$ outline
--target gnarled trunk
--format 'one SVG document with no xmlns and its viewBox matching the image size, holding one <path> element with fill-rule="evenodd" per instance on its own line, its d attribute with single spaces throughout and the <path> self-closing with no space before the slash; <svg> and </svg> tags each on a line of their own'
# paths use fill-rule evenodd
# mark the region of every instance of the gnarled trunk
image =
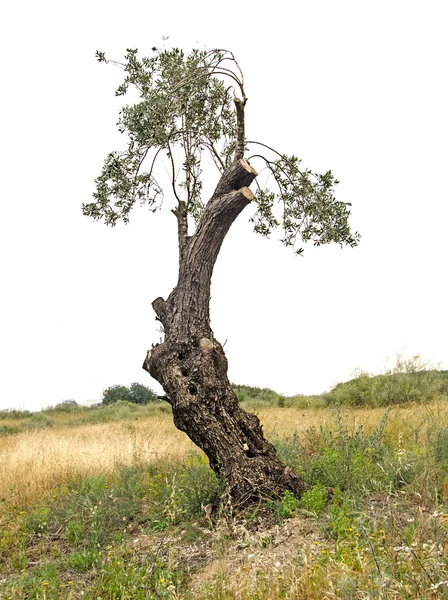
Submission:
<svg viewBox="0 0 448 600">
<path fill-rule="evenodd" d="M 240 406 L 227 378 L 227 361 L 222 346 L 214 339 L 210 326 L 209 308 L 211 276 L 222 243 L 232 223 L 254 197 L 248 186 L 257 174 L 245 159 L 238 159 L 225 171 L 211 199 L 206 206 L 200 225 L 195 235 L 183 240 L 180 261 L 178 284 L 166 301 L 158 297 L 153 303 L 153 307 L 164 328 L 165 340 L 149 351 L 143 366 L 162 386 L 172 407 L 175 426 L 184 432 L 206 453 L 212 468 L 225 483 L 233 504 L 241 504 L 264 497 L 279 497 L 287 488 L 300 496 L 306 488 L 305 482 L 295 473 L 279 461 L 274 448 L 264 437 L 259 420 L 255 415 L 246 413 Z"/>
</svg>

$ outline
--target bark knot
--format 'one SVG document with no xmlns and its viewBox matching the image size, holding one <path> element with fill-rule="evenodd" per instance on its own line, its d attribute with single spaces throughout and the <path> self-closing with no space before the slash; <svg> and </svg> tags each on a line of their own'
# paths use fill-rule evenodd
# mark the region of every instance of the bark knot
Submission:
<svg viewBox="0 0 448 600">
<path fill-rule="evenodd" d="M 208 338 L 207 338 L 204 337 L 199 340 L 199 344 L 200 348 L 204 351 L 206 351 L 214 349 L 214 345 L 213 341 Z"/>
</svg>

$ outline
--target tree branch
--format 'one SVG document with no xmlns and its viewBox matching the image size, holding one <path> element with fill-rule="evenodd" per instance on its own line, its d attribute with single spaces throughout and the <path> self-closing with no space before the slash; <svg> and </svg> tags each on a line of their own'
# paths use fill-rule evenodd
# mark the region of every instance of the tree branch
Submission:
<svg viewBox="0 0 448 600">
<path fill-rule="evenodd" d="M 173 209 L 172 212 L 176 217 L 178 224 L 178 236 L 179 258 L 179 263 L 181 262 L 185 245 L 187 239 L 188 233 L 188 214 L 187 205 L 185 201 L 179 200 L 176 209 Z"/>
<path fill-rule="evenodd" d="M 211 152 L 212 156 L 212 158 L 217 160 L 214 161 L 216 166 L 218 166 L 216 163 L 218 162 L 221 168 L 221 172 L 223 172 L 225 168 L 225 166 L 220 156 L 213 143 L 209 140 L 208 141 L 208 147 Z"/>
<path fill-rule="evenodd" d="M 236 97 L 235 96 L 234 101 L 236 109 L 237 125 L 237 142 L 235 154 L 235 159 L 236 161 L 244 157 L 245 147 L 245 124 L 244 109 L 247 99 L 245 98 L 241 99 Z"/>
<path fill-rule="evenodd" d="M 169 327 L 172 316 L 172 309 L 169 303 L 162 298 L 163 297 L 158 297 L 152 302 L 152 306 L 156 314 L 158 319 L 162 324 L 164 328 L 166 334 Z"/>
<path fill-rule="evenodd" d="M 169 157 L 171 162 L 172 171 L 171 182 L 174 195 L 178 202 L 179 204 L 181 201 L 178 195 L 175 182 L 176 182 L 176 178 L 174 160 L 169 141 L 167 141 L 167 145 Z"/>
</svg>

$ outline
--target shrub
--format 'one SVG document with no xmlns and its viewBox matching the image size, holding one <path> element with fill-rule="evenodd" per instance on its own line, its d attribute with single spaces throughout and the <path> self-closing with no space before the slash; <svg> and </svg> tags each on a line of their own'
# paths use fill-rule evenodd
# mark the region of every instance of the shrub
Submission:
<svg viewBox="0 0 448 600">
<path fill-rule="evenodd" d="M 262 388 L 244 385 L 240 385 L 232 384 L 232 388 L 236 395 L 239 402 L 258 401 L 269 404 L 276 405 L 282 397 L 281 395 L 269 388 Z"/>
<path fill-rule="evenodd" d="M 297 395 L 281 398 L 279 399 L 278 406 L 281 407 L 289 407 L 301 409 L 310 409 L 321 408 L 325 407 L 327 403 L 322 395 L 309 395 L 295 394 Z"/>
<path fill-rule="evenodd" d="M 327 496 L 328 496 L 326 488 L 322 484 L 318 482 L 318 483 L 311 488 L 311 489 L 304 493 L 301 500 L 303 505 L 308 511 L 316 513 L 318 515 L 322 513 L 326 506 L 327 502 Z"/>
<path fill-rule="evenodd" d="M 325 401 L 329 404 L 334 404 L 338 405 L 345 404 L 351 406 L 355 406 L 370 405 L 374 404 L 372 393 L 372 381 L 373 379 L 369 374 L 362 372 L 356 378 L 346 382 L 337 384 L 330 392 L 324 395 Z"/>
<path fill-rule="evenodd" d="M 31 412 L 27 410 L 6 409 L 4 410 L 0 410 L 0 420 L 11 419 L 25 419 L 29 418 L 32 414 Z"/>
<path fill-rule="evenodd" d="M 130 391 L 128 387 L 121 385 L 114 385 L 103 391 L 103 404 L 112 404 L 118 401 L 130 401 Z"/>
<path fill-rule="evenodd" d="M 145 415 L 146 413 L 142 407 L 128 401 L 122 400 L 118 400 L 115 402 L 101 407 L 100 410 L 91 411 L 81 422 L 90 424 L 99 423 L 104 423 L 122 420 L 133 420 Z"/>
<path fill-rule="evenodd" d="M 0 425 L 0 437 L 4 435 L 11 435 L 19 433 L 21 431 L 19 427 L 14 426 L 2 425 L 4 424 Z"/>
<path fill-rule="evenodd" d="M 130 389 L 130 402 L 138 404 L 145 404 L 157 401 L 157 395 L 149 388 L 142 384 L 136 382 L 131 384 Z"/>
<path fill-rule="evenodd" d="M 419 356 L 415 356 L 410 359 L 405 359 L 399 355 L 393 368 L 387 369 L 384 374 L 373 376 L 366 372 L 361 372 L 353 379 L 347 382 L 338 384 L 329 392 L 323 396 L 327 404 L 358 406 L 385 406 L 413 402 L 424 402 L 433 400 L 439 396 L 448 395 L 448 371 L 441 371 L 430 367 L 428 363 L 421 360 Z"/>
<path fill-rule="evenodd" d="M 43 428 L 41 429 L 53 427 L 53 422 L 46 416 L 42 413 L 33 413 L 28 421 L 24 423 L 23 428 L 30 429 L 38 429 Z"/>
<path fill-rule="evenodd" d="M 43 413 L 50 413 L 59 412 L 70 413 L 75 412 L 83 408 L 79 406 L 75 400 L 64 400 L 63 402 L 59 403 L 54 406 L 51 406 L 41 411 Z"/>
<path fill-rule="evenodd" d="M 428 432 L 428 437 L 431 439 L 433 448 L 434 456 L 437 462 L 442 465 L 448 467 L 448 428 L 441 426 L 437 426 L 432 428 Z"/>
<path fill-rule="evenodd" d="M 122 385 L 115 385 L 108 388 L 103 392 L 103 404 L 112 404 L 118 401 L 130 402 L 136 404 L 146 404 L 157 401 L 157 396 L 154 391 L 142 384 L 136 382 L 131 384 L 130 388 Z"/>
<path fill-rule="evenodd" d="M 284 493 L 282 498 L 278 500 L 271 501 L 269 505 L 271 509 L 279 520 L 287 519 L 292 517 L 297 511 L 300 505 L 300 501 L 296 498 L 292 492 L 287 489 Z"/>
<path fill-rule="evenodd" d="M 325 487 L 334 487 L 339 486 L 341 490 L 356 493 L 385 489 L 393 489 L 402 485 L 405 479 L 412 475 L 407 453 L 401 452 L 385 441 L 384 433 L 389 411 L 386 411 L 378 427 L 373 431 L 366 431 L 361 424 L 355 428 L 344 423 L 342 412 L 338 408 L 337 417 L 337 431 L 323 429 L 310 428 L 305 432 L 277 442 L 276 446 L 280 458 L 304 477 L 305 481 L 312 486 L 321 485 Z"/>
</svg>

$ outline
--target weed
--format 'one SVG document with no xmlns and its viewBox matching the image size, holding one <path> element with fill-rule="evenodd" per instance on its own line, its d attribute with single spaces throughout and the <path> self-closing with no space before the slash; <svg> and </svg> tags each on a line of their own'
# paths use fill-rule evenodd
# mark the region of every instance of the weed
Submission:
<svg viewBox="0 0 448 600">
<path fill-rule="evenodd" d="M 327 504 L 328 493 L 325 487 L 320 483 L 318 483 L 311 488 L 311 489 L 304 493 L 301 499 L 303 505 L 308 511 L 313 513 L 317 515 L 321 514 L 324 510 Z"/>
<path fill-rule="evenodd" d="M 82 572 L 84 571 L 88 571 L 98 564 L 100 556 L 100 554 L 97 550 L 91 549 L 85 549 L 83 551 L 69 555 L 66 561 L 66 567 L 73 570 Z"/>
<path fill-rule="evenodd" d="M 295 497 L 293 493 L 286 489 L 281 500 L 279 500 L 270 502 L 269 505 L 271 509 L 279 520 L 287 519 L 293 516 L 297 511 L 300 505 L 300 501 Z"/>
<path fill-rule="evenodd" d="M 67 524 L 65 532 L 66 538 L 69 543 L 76 546 L 80 544 L 85 537 L 85 530 L 83 524 L 75 520 L 70 520 Z"/>
<path fill-rule="evenodd" d="M 32 512 L 27 521 L 25 528 L 28 532 L 41 536 L 43 532 L 47 530 L 48 526 L 49 514 L 49 508 L 45 505 L 38 507 Z"/>
</svg>

